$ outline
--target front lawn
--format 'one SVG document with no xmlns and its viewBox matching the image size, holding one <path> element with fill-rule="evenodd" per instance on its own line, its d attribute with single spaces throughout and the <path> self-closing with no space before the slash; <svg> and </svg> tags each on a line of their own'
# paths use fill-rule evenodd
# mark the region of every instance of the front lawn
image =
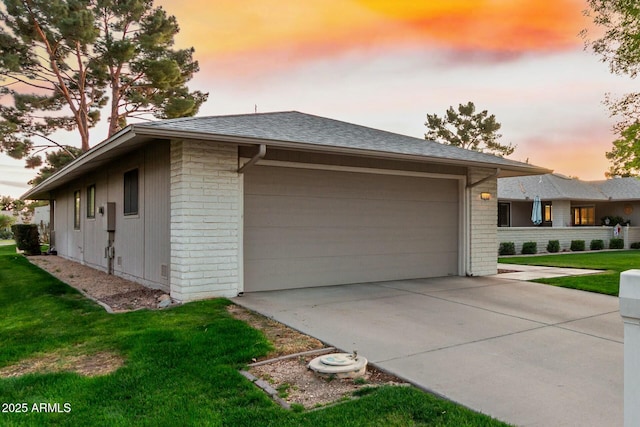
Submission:
<svg viewBox="0 0 640 427">
<path fill-rule="evenodd" d="M 256 357 L 266 354 L 271 345 L 260 332 L 233 318 L 224 308 L 230 303 L 226 298 L 196 302 L 160 311 L 144 310 L 114 315 L 108 313 L 73 289 L 32 265 L 23 256 L 15 255 L 15 246 L 2 246 L 0 250 L 0 358 L 0 425 L 10 426 L 81 425 L 138 426 L 182 425 L 187 426 L 367 426 L 372 425 L 501 426 L 505 424 L 410 387 L 386 387 L 375 390 L 358 399 L 316 411 L 298 412 L 284 410 L 238 373 L 238 369 Z M 78 368 L 79 359 L 94 373 L 106 368 L 101 375 L 87 376 L 71 371 Z"/>
<path fill-rule="evenodd" d="M 580 268 L 604 270 L 602 274 L 544 279 L 537 279 L 536 282 L 617 296 L 619 291 L 620 273 L 629 269 L 640 268 L 640 251 L 636 250 L 614 251 L 562 254 L 519 257 L 505 257 L 499 258 L 499 263 Z"/>
</svg>

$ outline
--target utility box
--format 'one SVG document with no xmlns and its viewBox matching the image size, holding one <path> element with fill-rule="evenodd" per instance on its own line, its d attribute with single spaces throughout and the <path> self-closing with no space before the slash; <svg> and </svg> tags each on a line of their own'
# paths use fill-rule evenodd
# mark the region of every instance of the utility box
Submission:
<svg viewBox="0 0 640 427">
<path fill-rule="evenodd" d="M 116 206 L 115 202 L 107 202 L 106 205 L 104 215 L 104 223 L 103 221 L 105 231 L 110 232 L 114 232 L 116 229 Z"/>
</svg>

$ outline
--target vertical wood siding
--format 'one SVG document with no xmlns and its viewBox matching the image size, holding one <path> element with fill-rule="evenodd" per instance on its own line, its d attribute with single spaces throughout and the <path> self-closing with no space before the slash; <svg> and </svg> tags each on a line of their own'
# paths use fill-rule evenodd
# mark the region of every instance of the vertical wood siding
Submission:
<svg viewBox="0 0 640 427">
<path fill-rule="evenodd" d="M 109 234 L 106 230 L 106 216 L 99 213 L 98 208 L 105 207 L 108 201 L 116 204 L 116 230 L 114 234 L 115 259 L 114 268 L 115 274 L 155 288 L 169 290 L 169 279 L 162 276 L 162 266 L 169 266 L 169 143 L 158 141 L 144 149 L 133 152 L 57 190 L 55 196 L 55 224 L 56 246 L 59 255 L 105 271 L 109 265 L 104 252 L 108 244 Z M 139 214 L 124 216 L 123 196 L 124 173 L 135 168 L 139 169 Z M 73 230 L 73 193 L 76 189 L 81 191 L 81 230 Z M 96 185 L 96 218 L 87 218 L 86 212 L 87 200 L 87 186 Z"/>
</svg>

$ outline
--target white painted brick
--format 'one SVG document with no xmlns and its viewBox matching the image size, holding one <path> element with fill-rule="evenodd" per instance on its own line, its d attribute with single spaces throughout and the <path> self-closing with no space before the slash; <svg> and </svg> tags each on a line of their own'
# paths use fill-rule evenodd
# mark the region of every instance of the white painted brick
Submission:
<svg viewBox="0 0 640 427">
<path fill-rule="evenodd" d="M 171 246 L 172 263 L 171 274 L 171 293 L 174 298 L 184 301 L 217 296 L 233 296 L 237 294 L 240 243 L 238 239 L 242 211 L 240 213 L 241 181 L 237 171 L 237 148 L 232 145 L 199 141 L 172 141 L 171 146 Z"/>
<path fill-rule="evenodd" d="M 471 188 L 470 193 L 470 233 L 469 240 L 471 247 L 471 256 L 469 272 L 476 276 L 495 274 L 497 270 L 497 257 L 494 249 L 497 243 L 496 223 L 497 219 L 497 179 L 488 180 L 481 184 Z M 471 169 L 467 180 L 471 183 L 477 182 L 495 172 L 490 169 Z M 492 195 L 492 199 L 488 201 L 481 200 L 479 195 L 483 192 L 488 192 Z"/>
</svg>

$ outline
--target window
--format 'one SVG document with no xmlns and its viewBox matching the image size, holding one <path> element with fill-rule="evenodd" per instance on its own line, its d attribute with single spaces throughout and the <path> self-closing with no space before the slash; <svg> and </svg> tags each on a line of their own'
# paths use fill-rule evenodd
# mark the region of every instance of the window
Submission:
<svg viewBox="0 0 640 427">
<path fill-rule="evenodd" d="M 87 218 L 95 218 L 95 185 L 90 185 L 87 189 L 87 205 L 86 214 Z"/>
<path fill-rule="evenodd" d="M 591 226 L 595 225 L 595 206 L 586 206 L 582 207 L 571 207 L 572 215 L 572 225 L 577 226 Z"/>
<path fill-rule="evenodd" d="M 509 227 L 510 225 L 510 204 L 508 203 L 498 203 L 498 226 L 501 227 Z"/>
<path fill-rule="evenodd" d="M 133 170 L 129 171 L 124 174 L 124 215 L 138 215 L 138 169 Z"/>
<path fill-rule="evenodd" d="M 79 190 L 74 192 L 74 229 L 78 230 L 80 229 L 81 215 L 81 205 L 80 192 Z"/>
<path fill-rule="evenodd" d="M 543 225 L 551 225 L 552 223 L 552 203 L 550 202 L 545 202 L 543 205 Z"/>
</svg>

